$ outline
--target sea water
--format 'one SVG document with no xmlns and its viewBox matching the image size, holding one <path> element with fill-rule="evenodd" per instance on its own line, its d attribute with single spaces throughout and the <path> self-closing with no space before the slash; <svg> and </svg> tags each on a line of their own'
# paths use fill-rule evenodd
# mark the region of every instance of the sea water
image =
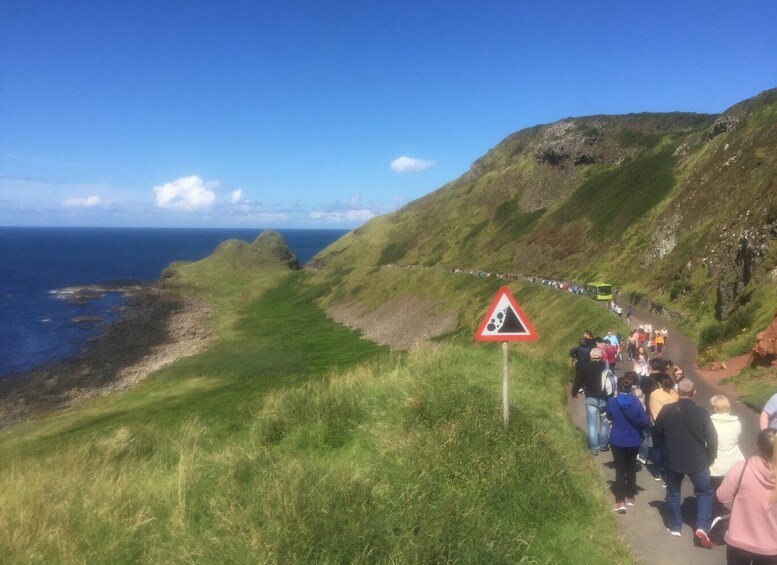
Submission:
<svg viewBox="0 0 777 565">
<path fill-rule="evenodd" d="M 163 269 L 175 260 L 194 261 L 209 256 L 222 241 L 229 239 L 254 240 L 263 230 L 229 229 L 73 228 L 32 228 L 0 227 L 0 376 L 24 370 L 78 353 L 112 321 L 118 317 L 123 298 L 117 293 L 108 293 L 100 298 L 75 305 L 53 292 L 64 287 L 158 280 Z M 346 233 L 346 230 L 277 230 L 303 265 L 319 251 Z"/>
</svg>

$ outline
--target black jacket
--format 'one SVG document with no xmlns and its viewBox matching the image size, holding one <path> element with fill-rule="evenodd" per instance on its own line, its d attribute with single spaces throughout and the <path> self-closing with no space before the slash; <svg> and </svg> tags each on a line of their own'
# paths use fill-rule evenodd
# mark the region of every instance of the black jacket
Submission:
<svg viewBox="0 0 777 565">
<path fill-rule="evenodd" d="M 586 397 L 604 398 L 601 388 L 601 379 L 605 366 L 604 362 L 600 360 L 590 361 L 579 364 L 575 376 L 571 391 L 573 397 L 577 395 L 582 387 Z"/>
<path fill-rule="evenodd" d="M 681 397 L 678 402 L 664 405 L 657 416 L 654 431 L 663 437 L 666 451 L 666 467 L 672 471 L 686 474 L 699 472 L 711 465 L 717 456 L 718 442 L 717 434 L 707 410 L 695 404 L 691 399 Z"/>
</svg>

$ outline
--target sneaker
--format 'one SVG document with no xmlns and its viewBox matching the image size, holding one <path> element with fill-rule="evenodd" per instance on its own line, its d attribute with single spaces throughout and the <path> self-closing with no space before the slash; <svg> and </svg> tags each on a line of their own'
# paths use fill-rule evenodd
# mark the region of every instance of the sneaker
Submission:
<svg viewBox="0 0 777 565">
<path fill-rule="evenodd" d="M 714 543 L 710 539 L 705 531 L 701 529 L 697 529 L 695 532 L 695 537 L 698 542 L 702 547 L 710 549 L 714 548 Z"/>
<path fill-rule="evenodd" d="M 728 516 L 717 516 L 712 520 L 710 528 L 711 532 L 719 522 L 729 519 L 730 516 L 726 515 Z"/>
<path fill-rule="evenodd" d="M 609 444 L 608 446 L 600 447 L 599 451 L 602 452 L 606 452 L 610 450 Z"/>
<path fill-rule="evenodd" d="M 653 475 L 652 477 L 654 481 L 662 481 L 662 479 L 660 475 Z"/>
<path fill-rule="evenodd" d="M 597 456 L 599 455 L 599 451 L 591 451 L 591 455 L 593 456 Z"/>
<path fill-rule="evenodd" d="M 626 512 L 626 504 L 622 501 L 617 501 L 613 506 L 613 512 L 621 513 L 622 514 Z"/>
<path fill-rule="evenodd" d="M 666 482 L 662 480 L 662 488 L 667 488 Z"/>
<path fill-rule="evenodd" d="M 642 465 L 646 465 L 647 463 L 647 461 L 643 458 L 640 456 L 638 456 L 636 460 L 638 460 L 636 461 Z"/>
<path fill-rule="evenodd" d="M 626 497 L 625 502 L 626 505 L 629 506 L 634 506 L 635 504 L 635 497 Z"/>
<path fill-rule="evenodd" d="M 681 532 L 679 531 L 673 531 L 668 528 L 667 527 L 667 531 L 671 534 L 670 535 L 677 537 L 681 537 Z"/>
</svg>

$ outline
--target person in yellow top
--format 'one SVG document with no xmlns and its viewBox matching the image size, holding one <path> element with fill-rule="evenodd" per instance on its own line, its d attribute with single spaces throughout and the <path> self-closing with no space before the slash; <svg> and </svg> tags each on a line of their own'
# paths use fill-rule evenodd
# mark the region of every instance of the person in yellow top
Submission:
<svg viewBox="0 0 777 565">
<path fill-rule="evenodd" d="M 658 331 L 660 332 L 656 332 L 655 341 L 657 354 L 662 356 L 662 352 L 665 341 L 665 337 L 662 332 Z"/>
<path fill-rule="evenodd" d="M 649 413 L 653 424 L 664 405 L 674 403 L 678 401 L 679 396 L 677 392 L 673 387 L 674 383 L 671 377 L 665 373 L 656 376 L 659 387 L 652 391 L 649 398 Z M 655 481 L 665 481 L 665 475 L 666 469 L 664 465 L 665 458 L 664 449 L 663 438 L 654 433 L 652 434 L 653 444 L 653 450 L 651 457 L 653 464 L 652 476 Z"/>
</svg>

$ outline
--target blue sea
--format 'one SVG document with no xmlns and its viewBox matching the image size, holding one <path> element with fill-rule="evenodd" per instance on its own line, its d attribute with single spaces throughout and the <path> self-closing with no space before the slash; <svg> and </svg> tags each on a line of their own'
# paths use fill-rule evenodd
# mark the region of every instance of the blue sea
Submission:
<svg viewBox="0 0 777 565">
<path fill-rule="evenodd" d="M 228 229 L 67 228 L 32 228 L 0 227 L 0 376 L 30 369 L 42 364 L 79 353 L 109 323 L 118 317 L 123 298 L 117 293 L 108 293 L 103 297 L 85 304 L 72 304 L 55 296 L 51 291 L 72 286 L 158 280 L 163 269 L 175 260 L 195 261 L 206 257 L 223 241 L 229 239 L 253 240 L 264 230 Z M 297 257 L 302 265 L 319 251 L 345 234 L 347 230 L 278 230 Z M 78 317 L 100 319 L 93 323 L 77 323 L 72 320 Z"/>
</svg>

